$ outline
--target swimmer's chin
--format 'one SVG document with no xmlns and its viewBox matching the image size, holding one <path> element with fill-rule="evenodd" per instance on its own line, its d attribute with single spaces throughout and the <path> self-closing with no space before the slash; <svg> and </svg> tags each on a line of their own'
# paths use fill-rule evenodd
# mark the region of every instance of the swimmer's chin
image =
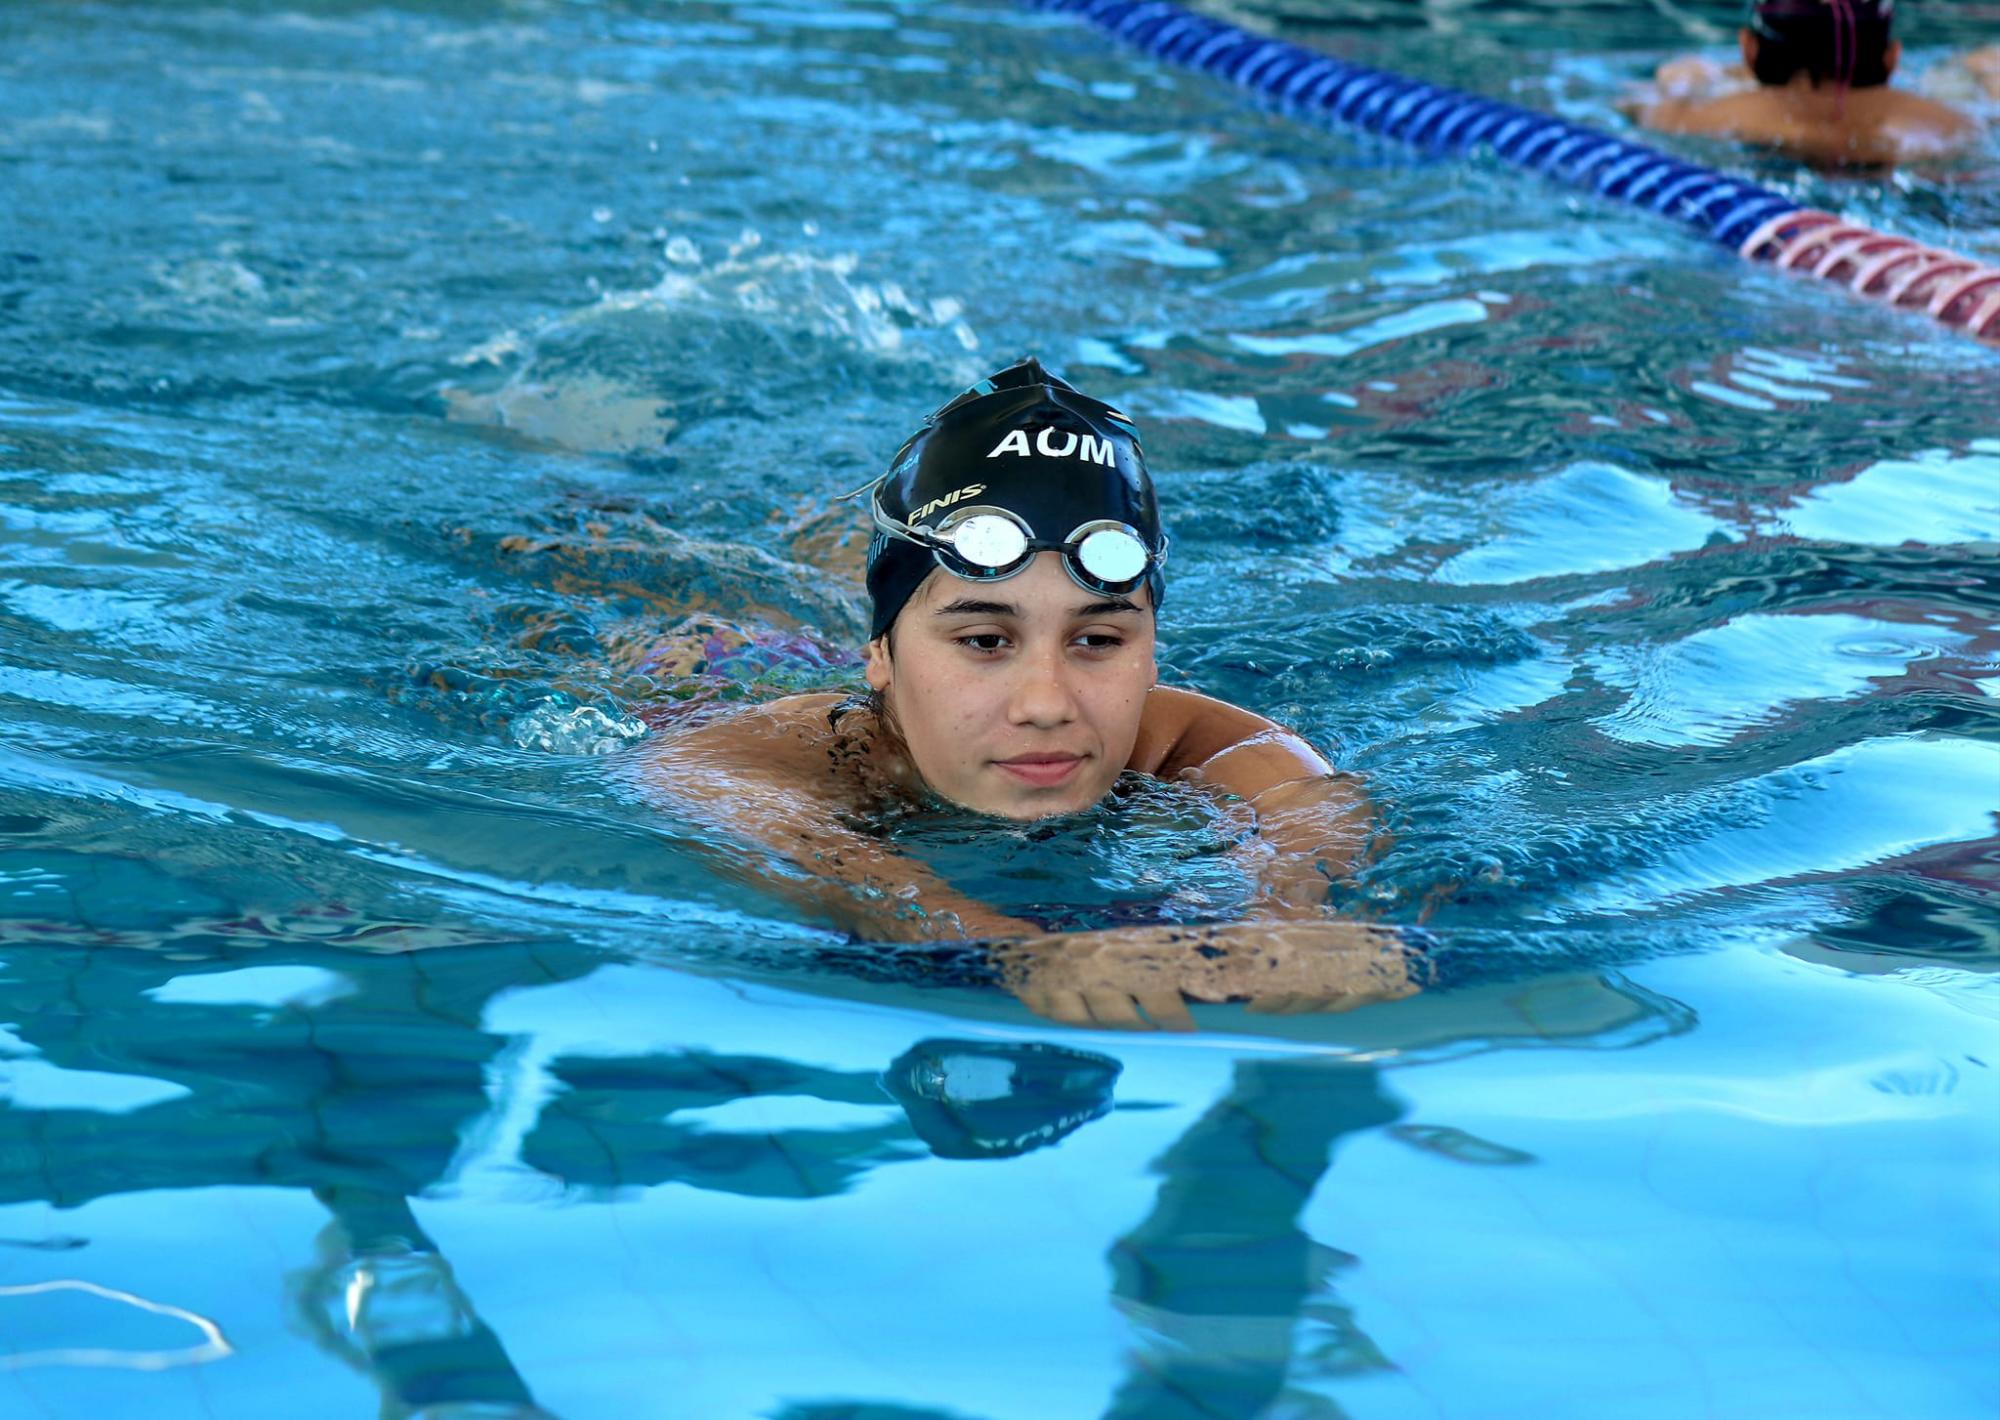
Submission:
<svg viewBox="0 0 2000 1420">
<path fill-rule="evenodd" d="M 1022 806 L 1014 808 L 979 810 L 973 810 L 991 817 L 1003 819 L 1013 823 L 1037 823 L 1080 815 L 1098 806 L 1106 796 L 1101 797 L 1082 803 L 1042 807 Z"/>
<path fill-rule="evenodd" d="M 937 791 L 933 788 L 928 789 L 929 796 L 940 805 L 967 814 L 1015 824 L 1044 822 L 1084 814 L 1104 803 L 1112 794 L 1108 787 L 1101 792 L 1084 799 L 1072 797 L 1058 802 L 1051 795 L 1038 802 L 1032 799 L 978 804 L 968 803 Z"/>
</svg>

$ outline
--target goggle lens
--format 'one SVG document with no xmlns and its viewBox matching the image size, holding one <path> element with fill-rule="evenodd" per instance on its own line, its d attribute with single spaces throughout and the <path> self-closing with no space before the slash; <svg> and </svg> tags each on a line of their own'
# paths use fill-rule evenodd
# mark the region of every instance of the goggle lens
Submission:
<svg viewBox="0 0 2000 1420">
<path fill-rule="evenodd" d="M 1121 528 L 1100 528 L 1086 535 L 1076 547 L 1075 556 L 1078 564 L 1089 577 L 1107 585 L 1134 585 L 1145 573 L 1149 559 L 1147 549 L 1137 537 Z"/>
<path fill-rule="evenodd" d="M 1013 568 L 1024 559 L 1028 549 L 1027 535 L 1019 525 L 1007 518 L 991 515 L 974 515 L 952 526 L 943 534 L 959 557 L 976 568 L 991 572 Z"/>
</svg>

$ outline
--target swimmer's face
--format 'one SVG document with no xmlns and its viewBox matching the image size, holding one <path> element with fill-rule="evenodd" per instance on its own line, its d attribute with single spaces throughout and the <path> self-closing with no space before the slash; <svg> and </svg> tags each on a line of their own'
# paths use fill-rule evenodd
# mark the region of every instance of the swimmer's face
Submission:
<svg viewBox="0 0 2000 1420">
<path fill-rule="evenodd" d="M 985 584 L 934 571 L 902 610 L 888 636 L 868 646 L 867 679 L 884 696 L 916 768 L 933 790 L 966 808 L 1015 819 L 1032 819 L 1081 810 L 1104 796 L 1131 759 L 1148 690 L 1156 683 L 1154 621 L 1145 587 L 1123 596 L 1093 593 L 1072 582 L 1055 552 L 1041 552 L 1023 573 Z"/>
</svg>

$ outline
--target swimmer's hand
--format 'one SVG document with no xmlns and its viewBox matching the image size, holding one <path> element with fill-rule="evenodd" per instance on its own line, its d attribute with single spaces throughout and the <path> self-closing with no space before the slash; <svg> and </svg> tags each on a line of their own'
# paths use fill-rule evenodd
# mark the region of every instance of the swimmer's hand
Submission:
<svg viewBox="0 0 2000 1420">
<path fill-rule="evenodd" d="M 1004 985 L 1038 1016 L 1072 1025 L 1121 1029 L 1190 1032 L 1196 1028 L 1183 998 L 1181 959 L 1189 954 L 1184 948 L 1162 949 L 1160 929 L 1109 929 L 1031 937 L 994 943 L 992 951 Z"/>
<path fill-rule="evenodd" d="M 1683 57 L 1660 65 L 1654 73 L 1654 85 L 1660 98 L 1668 100 L 1701 101 L 1756 88 L 1754 76 L 1741 64 L 1722 64 L 1711 58 L 1697 55 Z"/>
<path fill-rule="evenodd" d="M 1985 97 L 1992 99 L 2000 99 L 2000 43 L 1984 46 L 1967 54 L 1963 60 L 1964 68 L 1976 78 Z"/>
<path fill-rule="evenodd" d="M 1245 1001 L 1252 1011 L 1279 1014 L 1337 1011 L 1407 997 L 1421 989 L 1426 964 L 1394 929 L 1357 923 L 1323 921 L 1251 922 L 1219 926 L 1123 928 L 1026 938 L 994 944 L 993 953 L 1004 983 L 1036 1014 L 1069 1024 L 1122 1029 L 1195 1030 L 1186 1002 Z"/>
<path fill-rule="evenodd" d="M 1990 44 L 1931 66 L 1924 75 L 1921 88 L 1929 97 L 1948 104 L 1977 105 L 2000 99 L 2000 44 Z"/>
<path fill-rule="evenodd" d="M 1656 69 L 1649 84 L 1629 84 L 1615 106 L 1648 126 L 1663 126 L 1675 114 L 1721 98 L 1757 89 L 1755 78 L 1742 64 L 1724 64 L 1705 56 L 1693 55 L 1667 61 Z"/>
</svg>

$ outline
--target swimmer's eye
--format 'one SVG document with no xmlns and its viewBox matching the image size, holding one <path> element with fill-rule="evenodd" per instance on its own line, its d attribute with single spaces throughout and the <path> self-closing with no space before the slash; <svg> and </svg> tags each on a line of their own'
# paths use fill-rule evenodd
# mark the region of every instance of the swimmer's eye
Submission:
<svg viewBox="0 0 2000 1420">
<path fill-rule="evenodd" d="M 981 654 L 995 654 L 1008 648 L 1011 643 L 1005 633 L 971 633 L 952 638 L 954 643 Z M 1126 638 L 1120 634 L 1105 632 L 1087 632 L 1074 637 L 1072 644 L 1085 651 L 1106 652 L 1118 649 L 1126 644 Z"/>
</svg>

